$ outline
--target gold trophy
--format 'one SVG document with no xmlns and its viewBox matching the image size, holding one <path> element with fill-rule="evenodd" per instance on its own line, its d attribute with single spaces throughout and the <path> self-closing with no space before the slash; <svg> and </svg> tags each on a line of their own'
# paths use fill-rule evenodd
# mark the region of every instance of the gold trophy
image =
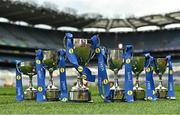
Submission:
<svg viewBox="0 0 180 115">
<path fill-rule="evenodd" d="M 124 61 L 122 54 L 123 56 L 123 49 L 109 49 L 108 52 L 108 57 L 107 62 L 109 70 L 110 68 L 114 73 L 114 83 L 110 90 L 111 90 L 111 97 L 112 101 L 123 101 L 124 97 L 124 90 L 121 88 L 120 88 L 118 80 L 118 72 L 121 68 L 122 70 L 122 68 Z"/>
<path fill-rule="evenodd" d="M 145 91 L 141 86 L 140 88 L 139 80 L 139 76 L 144 69 L 145 61 L 145 57 L 141 56 L 134 56 L 132 62 L 132 70 L 136 79 L 136 82 L 134 88 L 133 86 L 134 94 L 134 98 L 137 100 L 144 100 L 145 98 Z"/>
<path fill-rule="evenodd" d="M 21 62 L 20 69 L 21 72 L 26 75 L 29 76 L 29 86 L 24 92 L 24 99 L 29 100 L 34 100 L 36 97 L 36 92 L 37 92 L 35 88 L 34 89 L 32 79 L 35 74 L 36 76 L 35 62 L 31 61 L 24 61 L 26 62 Z"/>
<path fill-rule="evenodd" d="M 43 51 L 43 62 L 45 69 L 47 69 L 49 73 L 50 78 L 49 81 L 48 85 L 47 86 L 46 93 L 46 97 L 48 101 L 54 101 L 59 100 L 59 89 L 54 85 L 53 78 L 53 73 L 55 69 L 56 71 L 57 67 L 57 53 L 55 51 L 49 50 L 45 50 L 47 51 Z"/>
<path fill-rule="evenodd" d="M 82 66 L 86 66 L 92 57 L 92 53 L 91 44 L 89 40 L 87 39 L 73 39 L 73 45 L 74 53 L 76 54 L 78 61 L 79 64 L 78 71 L 82 71 Z M 85 82 L 88 82 L 84 80 L 86 77 L 86 75 L 82 75 L 81 77 L 80 73 L 77 78 L 77 82 L 76 82 L 75 86 L 72 87 L 70 92 L 69 93 L 69 99 L 70 101 L 81 102 L 92 102 L 91 98 L 91 94 L 88 87 L 85 84 Z"/>
<path fill-rule="evenodd" d="M 163 86 L 162 77 L 166 70 L 166 67 L 167 63 L 166 58 L 157 58 L 156 62 L 156 66 L 154 66 L 154 70 L 159 77 L 159 85 L 155 88 L 156 94 L 158 98 L 166 98 L 167 96 L 167 88 L 166 88 Z"/>
</svg>

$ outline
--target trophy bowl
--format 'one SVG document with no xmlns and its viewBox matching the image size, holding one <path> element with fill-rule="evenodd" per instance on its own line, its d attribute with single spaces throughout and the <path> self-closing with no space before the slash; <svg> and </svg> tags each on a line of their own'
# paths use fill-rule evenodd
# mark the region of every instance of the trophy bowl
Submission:
<svg viewBox="0 0 180 115">
<path fill-rule="evenodd" d="M 108 68 L 114 72 L 114 83 L 112 87 L 110 89 L 111 93 L 111 97 L 112 101 L 123 101 L 124 99 L 124 90 L 121 88 L 120 88 L 118 80 L 118 72 L 121 68 L 122 69 L 123 64 L 124 62 L 122 54 L 123 56 L 123 49 L 109 49 L 108 52 L 108 58 L 107 60 Z"/>
<path fill-rule="evenodd" d="M 21 62 L 20 67 L 21 72 L 26 75 L 29 76 L 29 86 L 24 92 L 24 99 L 29 100 L 34 100 L 36 98 L 36 94 L 37 90 L 33 87 L 32 78 L 35 74 L 36 76 L 35 62 L 31 61 L 24 61 L 26 62 Z"/>
<path fill-rule="evenodd" d="M 139 76 L 144 69 L 145 61 L 145 57 L 141 56 L 134 56 L 132 62 L 132 70 L 136 78 L 136 82 L 134 88 L 133 86 L 134 96 L 135 100 L 144 100 L 145 98 L 145 91 L 141 86 L 140 88 L 139 81 Z"/>
<path fill-rule="evenodd" d="M 90 60 L 92 56 L 92 52 L 90 40 L 86 39 L 73 39 L 73 45 L 74 53 L 76 54 L 78 61 L 78 62 L 80 66 L 84 66 L 87 65 Z M 91 94 L 88 87 L 83 83 L 83 80 L 81 76 L 79 74 L 78 76 L 77 83 L 72 88 L 70 92 L 69 93 L 69 99 L 70 101 L 81 102 L 92 102 L 91 98 Z"/>
<path fill-rule="evenodd" d="M 57 53 L 55 51 L 49 50 L 45 50 L 47 51 L 43 51 L 43 59 L 44 67 L 48 70 L 49 74 L 50 77 L 49 82 L 47 86 L 46 95 L 46 99 L 49 101 L 54 101 L 59 100 L 59 89 L 54 85 L 53 80 L 53 72 L 56 68 L 57 70 Z"/>
<path fill-rule="evenodd" d="M 167 88 L 164 87 L 162 81 L 162 76 L 165 72 L 166 71 L 166 67 L 167 63 L 166 58 L 157 58 L 156 63 L 156 68 L 154 65 L 154 70 L 159 77 L 159 85 L 155 88 L 156 96 L 159 98 L 166 98 L 167 96 Z"/>
</svg>

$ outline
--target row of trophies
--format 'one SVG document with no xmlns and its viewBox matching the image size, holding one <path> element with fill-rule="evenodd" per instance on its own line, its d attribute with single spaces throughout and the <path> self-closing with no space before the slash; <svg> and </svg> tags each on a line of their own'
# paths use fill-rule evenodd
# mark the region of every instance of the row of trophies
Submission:
<svg viewBox="0 0 180 115">
<path fill-rule="evenodd" d="M 90 38 L 92 39 L 73 39 L 73 35 L 70 33 L 66 33 L 64 40 L 64 44 L 66 49 L 61 49 L 57 52 L 52 50 L 41 51 L 43 50 L 37 50 L 36 55 L 35 61 L 27 61 L 23 62 L 19 61 L 16 62 L 16 100 L 35 100 L 39 102 L 46 101 L 55 101 L 60 100 L 66 102 L 66 101 L 83 102 L 92 102 L 91 95 L 88 87 L 84 83 L 84 81 L 95 82 L 95 75 L 92 75 L 91 71 L 86 67 L 90 60 L 96 56 L 98 60 L 98 87 L 99 93 L 105 102 L 122 101 L 132 102 L 135 100 L 155 100 L 163 98 L 175 99 L 174 87 L 172 61 L 171 56 L 167 56 L 166 58 L 153 58 L 148 52 L 140 56 L 133 56 L 133 49 L 132 45 L 127 45 L 125 49 L 121 48 L 113 49 L 107 49 L 104 47 L 100 46 L 100 42 L 99 37 L 95 35 Z M 77 81 L 75 85 L 71 89 L 68 93 L 66 78 L 66 64 L 67 62 L 72 64 L 78 72 Z M 124 83 L 124 88 L 121 88 L 118 79 L 118 71 L 124 67 L 125 68 L 124 75 L 125 80 Z M 114 72 L 114 79 L 113 86 L 110 86 L 106 70 L 106 61 L 107 63 L 107 67 Z M 29 87 L 23 92 L 22 74 L 29 75 Z M 59 79 L 60 87 L 55 86 L 53 80 L 53 71 L 57 69 L 59 70 Z M 145 74 L 146 80 L 145 84 L 146 88 L 144 89 L 140 86 L 139 79 L 140 74 L 145 70 Z M 162 76 L 168 68 L 168 88 L 165 88 L 162 82 Z M 159 85 L 155 88 L 153 77 L 153 70 L 159 77 Z M 32 78 L 37 74 L 37 90 L 33 87 Z M 50 77 L 48 85 L 45 82 L 45 73 L 47 69 L 49 72 Z M 132 71 L 136 79 L 135 85 L 133 85 Z"/>
</svg>

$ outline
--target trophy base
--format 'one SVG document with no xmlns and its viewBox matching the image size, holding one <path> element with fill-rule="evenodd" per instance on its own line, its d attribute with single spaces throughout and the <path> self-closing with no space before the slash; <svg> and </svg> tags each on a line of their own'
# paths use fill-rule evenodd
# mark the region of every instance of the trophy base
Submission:
<svg viewBox="0 0 180 115">
<path fill-rule="evenodd" d="M 162 86 L 163 87 L 157 87 L 156 90 L 156 94 L 157 98 L 162 99 L 168 98 L 167 97 L 167 88 L 166 88 Z"/>
<path fill-rule="evenodd" d="M 47 88 L 46 95 L 47 102 L 48 101 L 58 101 L 59 99 L 59 90 L 56 88 Z"/>
<path fill-rule="evenodd" d="M 78 102 L 92 102 L 91 97 L 91 92 L 90 94 L 89 90 L 81 90 L 77 91 L 70 91 L 69 94 L 69 101 Z"/>
<path fill-rule="evenodd" d="M 69 93 L 69 101 L 76 102 L 93 102 L 91 99 L 91 94 L 88 87 L 87 87 L 83 84 L 83 80 L 80 78 L 78 78 L 76 84 L 74 85 Z"/>
<path fill-rule="evenodd" d="M 116 89 L 112 88 L 110 89 L 111 93 L 111 100 L 114 101 L 124 101 L 124 90 L 120 88 Z"/>
<path fill-rule="evenodd" d="M 145 98 L 145 90 L 143 88 L 139 87 L 138 88 L 136 87 L 133 88 L 134 95 L 134 99 L 137 100 L 144 100 Z"/>
<path fill-rule="evenodd" d="M 25 90 L 24 95 L 24 99 L 27 100 L 35 100 L 36 98 L 36 92 L 37 92 L 35 88 L 29 88 Z"/>
<path fill-rule="evenodd" d="M 167 99 L 174 100 L 176 100 L 176 97 L 167 97 Z"/>
</svg>

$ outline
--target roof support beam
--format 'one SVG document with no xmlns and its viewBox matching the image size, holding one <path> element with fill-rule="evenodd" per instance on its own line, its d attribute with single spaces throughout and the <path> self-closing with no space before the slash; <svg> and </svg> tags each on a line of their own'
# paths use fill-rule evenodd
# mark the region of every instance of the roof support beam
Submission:
<svg viewBox="0 0 180 115">
<path fill-rule="evenodd" d="M 149 24 L 150 27 L 152 25 L 159 26 L 157 23 L 154 23 L 143 19 L 143 17 L 141 18 L 139 18 L 139 20 Z"/>
<path fill-rule="evenodd" d="M 166 18 L 173 20 L 176 24 L 176 22 L 180 23 L 180 20 L 175 19 L 175 18 L 168 15 L 165 15 L 165 17 L 168 17 Z"/>
<path fill-rule="evenodd" d="M 124 19 L 127 24 L 134 30 L 136 30 L 136 28 L 128 19 Z"/>
<path fill-rule="evenodd" d="M 111 19 L 109 19 L 107 25 L 105 29 L 106 29 L 108 32 L 111 27 L 113 20 Z"/>
</svg>

